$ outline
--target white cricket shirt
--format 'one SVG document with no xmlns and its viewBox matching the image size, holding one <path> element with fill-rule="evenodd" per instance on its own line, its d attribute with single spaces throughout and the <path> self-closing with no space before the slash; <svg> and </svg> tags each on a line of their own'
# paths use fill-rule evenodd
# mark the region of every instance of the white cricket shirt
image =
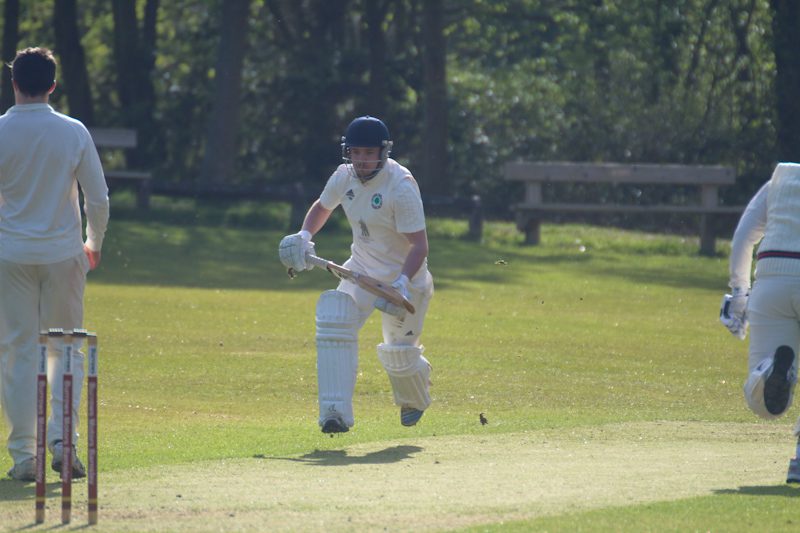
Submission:
<svg viewBox="0 0 800 533">
<path fill-rule="evenodd" d="M 321 206 L 331 211 L 341 204 L 352 228 L 353 242 L 351 249 L 351 257 L 345 265 L 362 272 L 390 284 L 400 275 L 403 264 L 410 249 L 410 243 L 402 233 L 414 233 L 425 229 L 425 217 L 419 188 L 410 171 L 389 157 L 384 166 L 376 176 L 364 183 L 352 176 L 346 164 L 340 165 L 329 179 L 320 197 Z M 422 281 L 428 276 L 426 260 L 411 281 Z"/>
<path fill-rule="evenodd" d="M 749 287 L 753 247 L 760 241 L 757 253 L 781 252 L 800 253 L 800 164 L 792 163 L 778 163 L 770 179 L 762 187 L 750 201 L 737 226 L 732 242 L 730 268 L 731 286 Z M 794 276 L 800 275 L 800 259 L 776 257 L 763 257 L 757 262 L 756 277 L 789 275 Z"/>
<path fill-rule="evenodd" d="M 108 191 L 99 157 L 89 132 L 81 122 L 56 112 L 46 103 L 14 105 L 0 119 L 0 259 L 23 264 L 49 264 L 62 261 L 83 252 L 82 224 L 78 192 L 79 183 L 84 195 L 84 208 L 87 218 L 87 245 L 94 251 L 100 251 L 109 216 Z"/>
</svg>

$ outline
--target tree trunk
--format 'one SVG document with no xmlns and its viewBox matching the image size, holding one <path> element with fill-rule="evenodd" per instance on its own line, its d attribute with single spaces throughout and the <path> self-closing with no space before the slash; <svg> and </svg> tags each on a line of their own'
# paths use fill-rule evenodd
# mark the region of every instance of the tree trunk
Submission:
<svg viewBox="0 0 800 533">
<path fill-rule="evenodd" d="M 0 113 L 4 113 L 9 107 L 13 106 L 15 101 L 11 77 L 11 70 L 4 66 L 12 62 L 16 54 L 16 49 L 19 39 L 19 0 L 5 0 L 4 11 L 4 15 L 2 49 L 2 76 L 0 86 Z"/>
<path fill-rule="evenodd" d="M 369 47 L 369 70 L 370 74 L 368 91 L 367 110 L 369 114 L 385 119 L 386 103 L 386 98 L 388 87 L 386 76 L 386 38 L 382 27 L 386 16 L 386 3 L 382 1 L 367 1 L 366 6 L 367 32 Z"/>
<path fill-rule="evenodd" d="M 117 90 L 122 110 L 123 123 L 118 126 L 135 128 L 138 134 L 139 144 L 137 149 L 128 155 L 127 161 L 130 166 L 143 168 L 149 166 L 150 162 L 160 160 L 161 143 L 159 130 L 154 119 L 155 93 L 151 77 L 154 61 L 154 54 L 158 0 L 148 0 L 146 4 L 144 26 L 140 37 L 135 0 L 113 0 L 112 9 L 114 22 L 113 47 L 117 76 Z"/>
<path fill-rule="evenodd" d="M 200 174 L 202 183 L 224 183 L 233 181 L 237 151 L 237 135 L 239 127 L 239 114 L 242 72 L 250 5 L 250 0 L 228 0 L 223 3 L 218 56 L 216 67 L 214 103 L 209 119 L 203 164 Z"/>
<path fill-rule="evenodd" d="M 69 114 L 87 125 L 92 125 L 94 121 L 92 98 L 84 52 L 80 39 L 80 33 L 78 28 L 76 0 L 54 0 L 54 27 L 56 50 L 60 57 L 61 68 L 69 109 Z"/>
<path fill-rule="evenodd" d="M 446 48 L 444 33 L 444 17 L 443 0 L 429 0 L 423 3 L 422 17 L 422 30 L 424 46 L 423 60 L 424 64 L 424 92 L 425 128 L 423 138 L 423 170 L 421 185 L 427 192 L 438 194 L 452 194 L 450 178 L 447 173 L 447 121 Z"/>
<path fill-rule="evenodd" d="M 800 32 L 796 31 L 800 23 L 800 4 L 792 0 L 771 0 L 773 15 L 772 25 L 774 42 L 773 47 L 776 64 L 776 74 L 777 136 L 779 156 L 782 161 L 800 161 L 800 100 L 798 96 L 800 92 Z"/>
<path fill-rule="evenodd" d="M 117 73 L 117 90 L 123 114 L 126 118 L 137 115 L 135 110 L 137 79 L 139 71 L 138 61 L 139 37 L 138 33 L 135 0 L 112 0 L 112 7 L 114 23 L 113 40 L 113 50 Z M 132 126 L 135 124 L 131 123 L 124 126 Z"/>
</svg>

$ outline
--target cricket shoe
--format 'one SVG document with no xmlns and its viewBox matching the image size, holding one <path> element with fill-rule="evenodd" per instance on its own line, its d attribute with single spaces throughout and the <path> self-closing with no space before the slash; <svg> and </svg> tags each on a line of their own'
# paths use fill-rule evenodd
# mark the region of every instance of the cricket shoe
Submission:
<svg viewBox="0 0 800 533">
<path fill-rule="evenodd" d="M 786 482 L 789 483 L 800 483 L 800 461 L 796 458 L 791 458 L 789 464 Z"/>
<path fill-rule="evenodd" d="M 773 364 L 773 369 L 770 375 L 766 380 L 764 387 L 764 398 L 765 406 L 768 412 L 774 415 L 778 415 L 782 413 L 787 409 L 791 396 L 791 392 L 794 381 L 793 369 L 793 365 L 795 357 L 794 351 L 788 346 L 779 346 L 775 353 Z"/>
<path fill-rule="evenodd" d="M 8 472 L 9 477 L 14 480 L 28 482 L 36 481 L 36 465 L 35 458 L 30 458 L 22 462 L 14 465 Z"/>
<path fill-rule="evenodd" d="M 52 456 L 51 466 L 52 470 L 61 474 L 63 459 L 63 447 L 61 439 L 50 444 L 50 449 Z M 73 479 L 78 479 L 86 477 L 86 469 L 80 460 L 77 455 L 76 449 L 73 445 L 72 450 L 72 475 Z"/>
<path fill-rule="evenodd" d="M 424 411 L 409 407 L 401 407 L 400 416 L 402 425 L 408 427 L 416 425 L 423 415 Z"/>
<path fill-rule="evenodd" d="M 337 416 L 333 416 L 326 419 L 323 423 L 321 429 L 322 432 L 327 434 L 340 433 L 344 433 L 349 431 L 349 427 L 345 424 L 341 418 Z"/>
</svg>

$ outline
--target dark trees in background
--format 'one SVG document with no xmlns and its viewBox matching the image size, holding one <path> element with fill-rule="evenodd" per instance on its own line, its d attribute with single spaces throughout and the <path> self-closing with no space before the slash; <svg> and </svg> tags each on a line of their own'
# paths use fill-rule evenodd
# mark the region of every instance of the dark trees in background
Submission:
<svg viewBox="0 0 800 533">
<path fill-rule="evenodd" d="M 55 52 L 59 55 L 61 85 L 66 94 L 69 108 L 69 114 L 87 125 L 93 125 L 94 117 L 91 88 L 89 82 L 84 50 L 80 40 L 80 32 L 78 26 L 76 0 L 55 0 L 53 17 L 55 40 Z"/>
<path fill-rule="evenodd" d="M 236 160 L 238 155 L 239 111 L 241 94 L 242 72 L 248 26 L 248 16 L 250 8 L 250 0 L 230 0 L 223 2 L 220 29 L 220 40 L 215 72 L 214 98 L 206 135 L 204 158 L 200 176 L 203 183 L 230 183 L 235 181 Z"/>
<path fill-rule="evenodd" d="M 368 0 L 365 5 L 368 46 L 369 46 L 369 80 L 367 102 L 367 109 L 369 113 L 382 119 L 386 120 L 386 100 L 388 91 L 387 72 L 386 66 L 387 56 L 386 38 L 383 27 L 386 17 L 388 5 L 385 0 Z"/>
<path fill-rule="evenodd" d="M 771 0 L 773 15 L 773 46 L 777 71 L 775 83 L 775 89 L 777 101 L 777 138 L 780 158 L 784 161 L 800 161 L 800 30 L 800 4 L 794 0 Z"/>
<path fill-rule="evenodd" d="M 311 0 L 304 2 L 293 0 L 265 0 L 275 34 L 271 44 L 277 57 L 281 58 L 280 75 L 272 80 L 269 87 L 270 95 L 278 103 L 266 112 L 270 115 L 262 120 L 274 123 L 274 149 L 286 165 L 278 171 L 283 182 L 294 180 L 306 182 L 316 193 L 338 163 L 339 148 L 338 141 L 352 115 L 368 114 L 363 101 L 352 103 L 355 99 L 354 88 L 362 89 L 363 70 L 367 59 L 355 58 L 346 40 L 347 29 L 352 21 L 348 8 L 352 5 L 349 0 Z M 343 120 L 337 112 L 338 107 L 348 116 Z"/>
<path fill-rule="evenodd" d="M 452 194 L 452 178 L 448 175 L 447 144 L 448 135 L 447 126 L 448 109 L 447 102 L 446 59 L 446 45 L 444 31 L 444 11 L 443 0 L 427 0 L 423 2 L 422 17 L 424 93 L 424 126 L 422 141 L 423 162 L 421 176 L 421 186 L 426 192 L 438 194 Z"/>
<path fill-rule="evenodd" d="M 19 0 L 5 0 L 4 7 L 2 50 L 2 75 L 0 83 L 0 113 L 4 113 L 8 108 L 14 105 L 14 96 L 11 78 L 11 71 L 5 65 L 11 62 L 15 56 L 17 44 L 19 39 Z"/>
<path fill-rule="evenodd" d="M 123 123 L 118 126 L 137 129 L 139 137 L 138 149 L 129 157 L 128 165 L 142 167 L 150 164 L 153 159 L 158 159 L 160 148 L 160 137 L 154 116 L 156 98 L 151 75 L 154 67 L 156 23 L 159 0 L 147 0 L 141 30 L 136 11 L 136 0 L 112 0 L 113 28 L 113 53 L 116 70 L 116 84 Z"/>
<path fill-rule="evenodd" d="M 158 181 L 222 180 L 232 184 L 274 185 L 301 182 L 308 192 L 317 193 L 339 161 L 338 139 L 352 117 L 369 113 L 385 119 L 395 141 L 394 157 L 413 170 L 426 194 L 465 195 L 478 192 L 487 211 L 506 214 L 520 192 L 502 178 L 503 163 L 511 159 L 726 164 L 737 167 L 738 183 L 723 194 L 730 205 L 747 200 L 768 175 L 776 158 L 800 160 L 800 84 L 798 6 L 786 0 L 595 0 L 580 2 L 513 0 L 247 0 L 252 16 L 246 23 L 248 42 L 240 62 L 221 61 L 223 17 L 238 5 L 224 0 L 56 0 L 45 2 L 0 0 L 4 10 L 3 59 L 9 61 L 19 46 L 44 45 L 59 51 L 64 90 L 53 99 L 56 109 L 69 98 L 69 111 L 79 115 L 69 61 L 75 54 L 62 45 L 64 23 L 86 30 L 81 36 L 96 124 L 137 129 L 141 152 L 127 165 L 152 170 Z M 5 107 L 14 103 L 6 71 L 2 96 Z M 77 24 L 71 14 L 55 16 L 55 11 L 78 5 Z M 213 156 L 232 158 L 219 170 Z M 232 85 L 227 66 L 242 75 Z M 239 115 L 235 127 L 226 121 Z"/>
</svg>

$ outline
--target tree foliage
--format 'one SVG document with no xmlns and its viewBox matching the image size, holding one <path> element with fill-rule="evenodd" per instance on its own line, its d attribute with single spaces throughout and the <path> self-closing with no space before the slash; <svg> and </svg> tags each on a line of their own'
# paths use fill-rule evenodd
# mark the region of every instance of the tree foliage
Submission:
<svg viewBox="0 0 800 533">
<path fill-rule="evenodd" d="M 371 114 L 385 118 L 395 141 L 395 156 L 415 171 L 430 167 L 431 126 L 446 122 L 442 181 L 450 194 L 482 194 L 490 208 L 502 213 L 518 192 L 501 179 L 502 163 L 514 159 L 724 164 L 736 167 L 741 183 L 727 201 L 743 201 L 767 176 L 779 154 L 777 118 L 796 98 L 776 99 L 776 54 L 792 69 L 799 51 L 785 49 L 786 33 L 773 40 L 774 13 L 769 0 L 442 0 L 441 40 L 446 48 L 446 92 L 431 101 L 430 73 L 426 74 L 426 3 L 422 0 L 256 0 L 250 7 L 238 102 L 219 101 L 218 65 L 223 0 L 183 0 L 159 3 L 152 0 L 77 1 L 77 25 L 81 31 L 96 125 L 135 127 L 145 134 L 144 160 L 160 180 L 200 180 L 206 143 L 211 111 L 238 104 L 240 116 L 231 183 L 267 184 L 300 181 L 317 191 L 339 160 L 339 136 L 354 115 Z M 51 2 L 23 2 L 19 9 L 19 47 L 39 44 L 54 47 L 53 6 Z M 425 103 L 444 100 L 445 117 L 431 124 Z M 53 104 L 69 113 L 68 99 L 56 93 Z M 776 10 L 789 3 L 772 0 Z M 436 188 L 422 180 L 423 188 Z"/>
</svg>

